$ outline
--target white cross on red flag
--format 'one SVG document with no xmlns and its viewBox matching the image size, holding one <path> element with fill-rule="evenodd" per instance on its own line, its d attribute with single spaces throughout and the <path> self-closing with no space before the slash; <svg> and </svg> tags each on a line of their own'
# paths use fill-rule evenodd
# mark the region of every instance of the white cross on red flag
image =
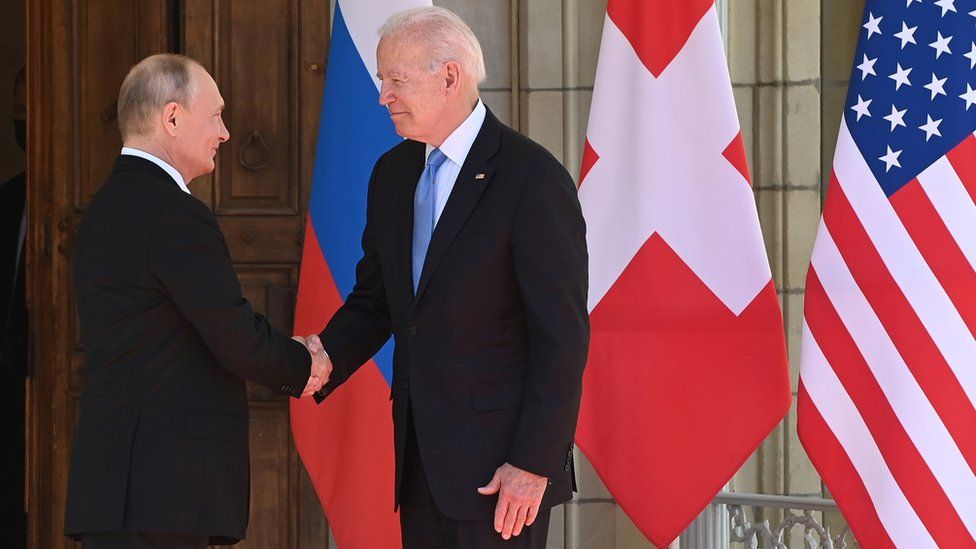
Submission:
<svg viewBox="0 0 976 549">
<path fill-rule="evenodd" d="M 589 308 L 592 334 L 577 441 L 618 503 L 649 540 L 661 548 L 673 541 L 727 482 L 787 412 L 791 399 L 782 317 L 763 243 L 715 7 L 711 0 L 610 0 L 607 8 L 581 175 L 580 198 L 587 223 L 590 260 Z"/>
</svg>

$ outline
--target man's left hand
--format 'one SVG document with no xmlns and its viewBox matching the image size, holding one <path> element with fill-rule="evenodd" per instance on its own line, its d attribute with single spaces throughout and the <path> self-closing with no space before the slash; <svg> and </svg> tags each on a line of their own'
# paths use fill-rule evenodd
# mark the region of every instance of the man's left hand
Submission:
<svg viewBox="0 0 976 549">
<path fill-rule="evenodd" d="M 483 495 L 499 494 L 494 517 L 494 529 L 506 540 L 521 533 L 524 527 L 531 525 L 536 519 L 543 496 L 548 484 L 548 479 L 518 468 L 507 462 L 497 469 L 488 485 L 478 488 L 478 492 Z"/>
</svg>

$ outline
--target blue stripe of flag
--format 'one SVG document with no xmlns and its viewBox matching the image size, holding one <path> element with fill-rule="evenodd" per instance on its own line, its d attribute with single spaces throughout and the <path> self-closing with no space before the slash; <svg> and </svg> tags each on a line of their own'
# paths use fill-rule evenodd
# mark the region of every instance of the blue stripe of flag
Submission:
<svg viewBox="0 0 976 549">
<path fill-rule="evenodd" d="M 354 44 L 337 3 L 335 13 L 313 177 L 309 214 L 324 256 L 341 296 L 345 299 L 352 290 L 355 282 L 355 265 L 362 256 L 361 237 L 364 229 L 368 180 L 375 161 L 383 153 L 401 141 L 395 131 L 386 109 L 378 103 L 379 93 Z M 374 359 L 388 382 L 392 380 L 392 343 L 388 342 Z"/>
</svg>

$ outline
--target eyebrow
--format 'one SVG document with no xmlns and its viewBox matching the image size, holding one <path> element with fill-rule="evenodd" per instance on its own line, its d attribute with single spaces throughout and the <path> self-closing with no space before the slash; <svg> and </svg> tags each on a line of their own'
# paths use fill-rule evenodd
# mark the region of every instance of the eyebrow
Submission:
<svg viewBox="0 0 976 549">
<path fill-rule="evenodd" d="M 391 71 L 388 75 L 391 78 L 400 78 L 402 79 L 406 77 L 405 73 L 395 71 Z M 377 79 L 383 80 L 383 75 L 377 70 L 376 75 Z"/>
</svg>

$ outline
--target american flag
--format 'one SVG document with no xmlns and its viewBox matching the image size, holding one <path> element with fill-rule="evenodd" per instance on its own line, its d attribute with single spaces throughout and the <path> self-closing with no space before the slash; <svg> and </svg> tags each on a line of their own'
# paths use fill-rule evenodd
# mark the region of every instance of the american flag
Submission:
<svg viewBox="0 0 976 549">
<path fill-rule="evenodd" d="M 976 302 L 976 69 L 976 3 L 972 0 L 869 0 L 866 7 L 836 150 L 830 185 L 807 279 L 798 406 L 798 428 L 801 441 L 863 547 L 976 547 Z"/>
</svg>

